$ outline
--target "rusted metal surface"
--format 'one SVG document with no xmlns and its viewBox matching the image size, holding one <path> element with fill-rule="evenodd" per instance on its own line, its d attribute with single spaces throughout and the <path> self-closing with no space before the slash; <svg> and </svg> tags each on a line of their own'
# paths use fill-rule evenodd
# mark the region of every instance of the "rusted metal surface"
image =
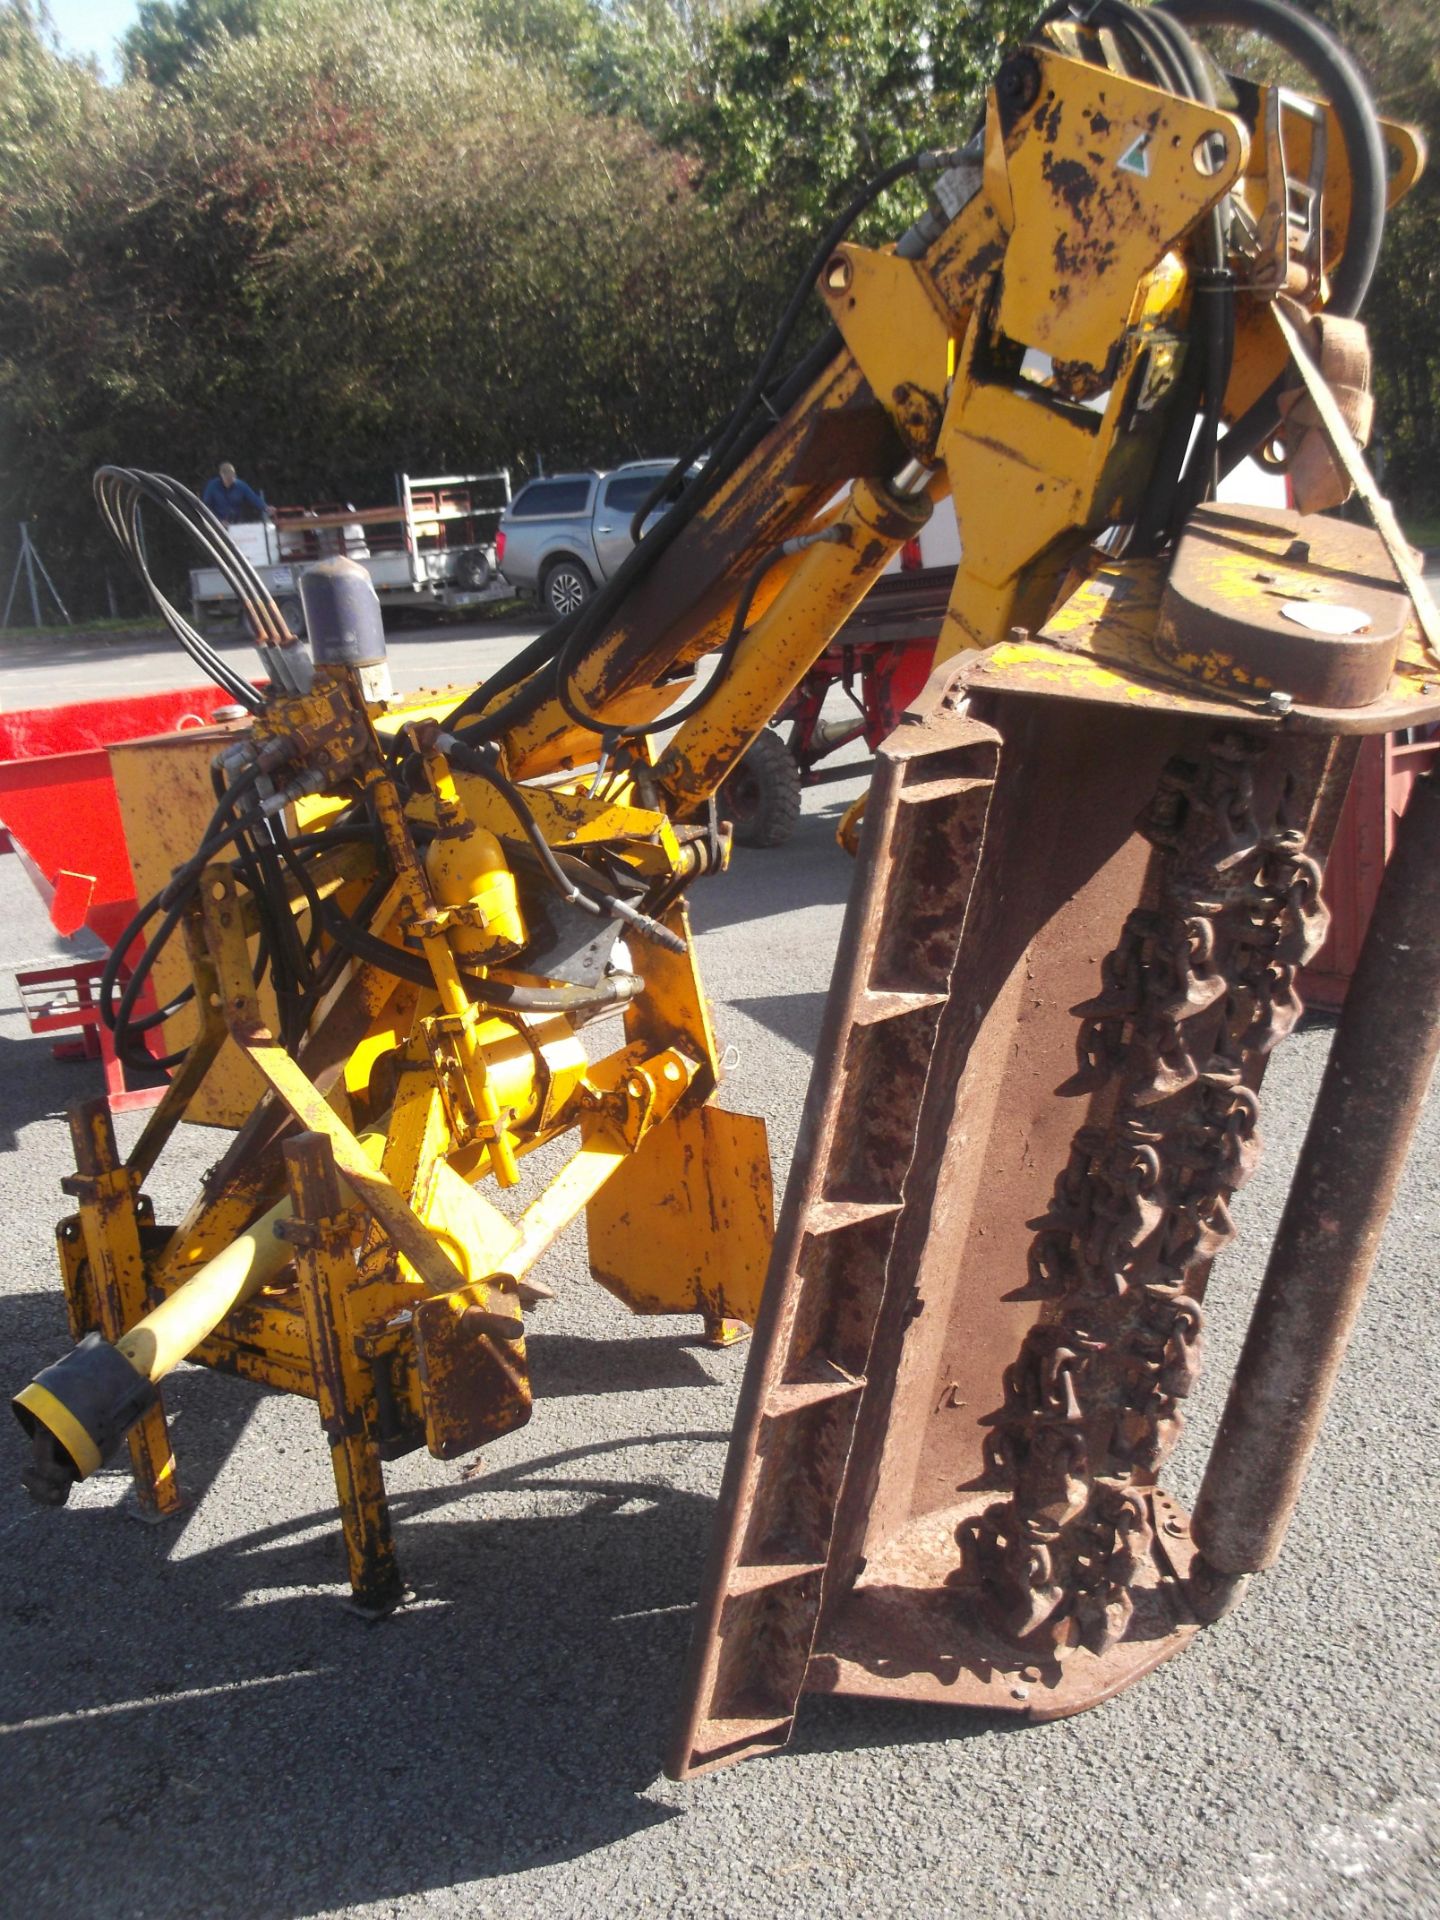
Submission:
<svg viewBox="0 0 1440 1920">
<path fill-rule="evenodd" d="M 1081 577 L 1032 634 L 1018 628 L 971 666 L 970 684 L 977 691 L 1012 692 L 1109 705 L 1132 712 L 1142 708 L 1243 721 L 1248 728 L 1340 736 L 1378 733 L 1440 721 L 1440 680 L 1413 615 L 1402 629 L 1389 682 L 1379 697 L 1359 707 L 1329 707 L 1292 699 L 1284 688 L 1272 688 L 1255 676 L 1250 692 L 1241 692 L 1236 676 L 1227 684 L 1198 680 L 1159 652 L 1153 638 L 1167 581 L 1164 561 L 1116 561 L 1091 555 Z"/>
<path fill-rule="evenodd" d="M 725 1321 L 755 1322 L 773 1236 L 772 1184 L 765 1125 L 756 1118 L 707 1105 L 683 1112 L 665 1126 L 652 1129 L 636 1153 L 622 1161 L 587 1206 L 590 1273 L 636 1312 L 699 1311 L 710 1326 Z"/>
<path fill-rule="evenodd" d="M 1249 695 L 1279 691 L 1288 702 L 1336 708 L 1366 707 L 1385 694 L 1412 609 L 1380 539 L 1370 529 L 1331 518 L 1283 509 L 1210 505 L 1197 509 L 1178 544 L 1159 606 L 1154 643 L 1158 655 L 1193 678 Z"/>
<path fill-rule="evenodd" d="M 1185 1601 L 1193 1551 L 1185 1515 L 1154 1484 L 1198 1363 L 1202 1297 L 1212 1255 L 1230 1234 L 1226 1199 L 1248 1172 L 1263 1055 L 1298 1015 L 1293 972 L 1322 931 L 1317 870 L 1353 758 L 1349 747 L 1299 736 L 1265 739 L 1216 728 L 1210 716 L 1009 697 L 974 702 L 969 724 L 1000 745 L 993 794 L 967 861 L 895 841 L 898 731 L 883 753 L 877 792 L 891 798 L 867 823 L 869 865 L 853 934 L 859 971 L 835 989 L 722 1499 L 723 1521 L 691 1667 L 691 1698 L 669 1765 L 681 1776 L 784 1744 L 802 1689 L 943 1702 L 1053 1717 L 1095 1705 L 1185 1645 L 1197 1624 Z M 853 1068 L 881 898 L 905 901 L 890 926 L 907 958 L 930 951 L 932 994 L 925 1047 L 886 1051 L 882 1097 L 865 1098 Z M 942 879 L 960 888 L 927 933 L 912 892 Z"/>
<path fill-rule="evenodd" d="M 300 1298 L 319 1412 L 330 1447 L 354 1601 L 364 1611 L 385 1612 L 397 1605 L 404 1592 L 391 1534 L 380 1456 L 365 1426 L 366 1393 L 354 1377 L 357 1369 L 346 1296 L 355 1276 L 351 1249 L 358 1225 L 342 1201 L 333 1146 L 325 1136 L 310 1132 L 285 1145 L 284 1155 L 294 1214 L 284 1233 L 295 1249 Z"/>
<path fill-rule="evenodd" d="M 1332 1051 L 1197 1505 L 1193 1531 L 1207 1567 L 1232 1578 L 1267 1568 L 1279 1552 L 1374 1262 L 1440 1045 L 1440 787 L 1433 772 L 1417 783 L 1400 827 Z"/>
<path fill-rule="evenodd" d="M 850 902 L 800 1138 L 779 1226 L 721 1498 L 721 1510 L 687 1685 L 685 1714 L 667 1765 L 678 1776 L 785 1743 L 802 1684 L 819 1613 L 821 1586 L 884 1282 L 885 1265 L 945 991 L 958 944 L 993 781 L 996 735 L 944 705 L 951 674 L 931 682 L 929 718 L 900 728 L 876 769 L 866 830 L 873 856 Z"/>
<path fill-rule="evenodd" d="M 1089 1108 L 1028 1251 L 1026 1291 L 1042 1310 L 1004 1379 L 1003 1404 L 987 1419 L 986 1478 L 1010 1490 L 964 1529 L 961 1542 L 1011 1640 L 1049 1653 L 1078 1645 L 1101 1656 L 1126 1636 L 1134 1611 L 1133 1586 L 1153 1541 L 1146 1494 L 1179 1433 L 1182 1403 L 1198 1375 L 1204 1323 L 1200 1299 L 1212 1259 L 1235 1235 L 1227 1204 L 1258 1158 L 1258 1100 L 1246 1076 L 1300 1017 L 1294 976 L 1324 938 L 1319 864 L 1305 851 L 1307 799 L 1289 770 L 1267 806 L 1256 791 L 1274 747 L 1229 731 L 1208 740 L 1202 756 L 1170 762 L 1138 830 L 1155 850 L 1152 903 L 1135 909 L 1101 968 L 1101 991 L 1072 1010 L 1081 1020 L 1072 1093 L 1089 1095 Z"/>
<path fill-rule="evenodd" d="M 1398 827 L 1418 778 L 1440 765 L 1440 742 L 1425 728 L 1415 740 L 1403 736 L 1371 737 L 1360 743 L 1354 772 L 1326 868 L 1326 898 L 1332 914 L 1325 946 L 1303 973 L 1300 987 L 1307 1009 L 1337 1012 L 1343 1004 L 1355 971 Z"/>
<path fill-rule="evenodd" d="M 508 1318 L 502 1307 L 500 1290 L 491 1287 L 420 1301 L 414 1309 L 415 1350 L 425 1412 L 426 1444 L 435 1457 L 448 1460 L 471 1451 L 527 1423 L 531 1413 L 532 1395 L 518 1300 L 512 1292 Z M 469 1294 L 484 1293 L 486 1305 L 470 1304 Z"/>
</svg>

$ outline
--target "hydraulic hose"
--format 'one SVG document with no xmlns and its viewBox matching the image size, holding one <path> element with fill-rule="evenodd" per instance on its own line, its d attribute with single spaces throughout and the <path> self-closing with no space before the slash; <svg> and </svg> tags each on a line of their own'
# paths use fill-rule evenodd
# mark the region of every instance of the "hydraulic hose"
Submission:
<svg viewBox="0 0 1440 1920">
<path fill-rule="evenodd" d="M 643 988 L 643 979 L 630 973 L 615 973 L 589 987 L 571 984 L 532 986 L 471 974 L 462 969 L 461 976 L 480 1004 L 508 1012 L 547 1014 L 590 1012 L 631 1001 Z M 433 975 L 424 959 L 375 936 L 327 907 L 325 924 L 335 943 L 360 960 L 419 986 L 433 986 Z"/>
<path fill-rule="evenodd" d="M 794 401 L 835 357 L 843 342 L 832 325 L 767 400 L 765 388 L 812 293 L 814 279 L 857 218 L 884 192 L 911 173 L 939 171 L 957 159 L 954 153 L 924 151 L 895 162 L 870 181 L 835 220 L 814 250 L 749 384 L 722 428 L 693 443 L 652 491 L 631 524 L 637 531 L 658 503 L 674 490 L 702 452 L 709 451 L 709 462 L 591 600 L 535 640 L 446 716 L 447 729 L 471 720 L 465 731 L 472 739 L 493 738 L 524 720 L 548 699 L 558 698 L 571 722 L 599 733 L 607 730 L 599 717 L 586 713 L 574 699 L 569 682 L 584 648 L 604 627 L 628 595 Z M 519 690 L 497 710 L 495 700 L 513 687 Z M 763 401 L 767 413 L 753 418 Z"/>
<path fill-rule="evenodd" d="M 546 842 L 520 788 L 499 770 L 494 750 L 478 749 L 443 731 L 437 735 L 436 745 L 455 766 L 488 782 L 505 801 L 534 852 L 548 880 L 567 903 L 600 918 L 620 918 L 635 928 L 636 932 L 672 952 L 682 954 L 687 950 L 684 940 L 662 924 L 610 893 L 592 890 L 593 880 L 579 886 Z"/>
<path fill-rule="evenodd" d="M 1351 179 L 1351 202 L 1342 257 L 1332 281 L 1328 310 L 1340 316 L 1358 315 L 1378 262 L 1387 202 L 1385 155 L 1375 108 L 1361 70 L 1340 42 L 1314 18 L 1286 0 L 1161 0 L 1157 9 L 1186 28 L 1231 27 L 1259 34 L 1303 66 L 1337 116 Z M 1276 381 L 1232 426 L 1219 445 L 1218 458 L 1222 474 L 1260 447 L 1276 429 L 1281 381 Z"/>
<path fill-rule="evenodd" d="M 1202 231 L 1202 263 L 1192 277 L 1196 300 L 1196 351 L 1187 354 L 1157 455 L 1152 486 L 1134 531 L 1138 551 L 1150 551 L 1172 538 L 1200 500 L 1213 490 L 1224 397 L 1230 379 L 1235 333 L 1233 280 L 1229 272 L 1225 222 L 1218 207 L 1207 215 Z M 1141 7 L 1124 0 L 1100 0 L 1089 19 L 1126 37 L 1156 82 L 1178 97 L 1213 107 L 1217 102 L 1207 63 L 1183 26 L 1155 7 Z"/>
</svg>

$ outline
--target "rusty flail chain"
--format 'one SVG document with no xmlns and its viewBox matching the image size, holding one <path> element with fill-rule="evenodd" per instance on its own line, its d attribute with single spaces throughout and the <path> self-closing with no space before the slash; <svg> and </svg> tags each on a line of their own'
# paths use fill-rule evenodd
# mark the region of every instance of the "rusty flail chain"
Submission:
<svg viewBox="0 0 1440 1920">
<path fill-rule="evenodd" d="M 990 1468 L 1011 1491 L 960 1533 L 1007 1632 L 1027 1646 L 1102 1652 L 1123 1636 L 1134 1605 L 1130 1590 L 1152 1540 L 1147 1494 L 1181 1427 L 1180 1407 L 1198 1375 L 1203 1325 L 1200 1298 L 1211 1259 L 1234 1235 L 1227 1203 L 1248 1178 L 1258 1157 L 1257 1102 L 1245 1069 L 1293 1027 L 1300 1014 L 1295 975 L 1323 941 L 1327 917 L 1319 896 L 1320 871 L 1280 802 L 1265 825 L 1256 816 L 1255 776 L 1268 743 L 1237 732 L 1214 736 L 1201 763 L 1172 761 L 1138 827 L 1159 853 L 1155 905 L 1135 909 L 1103 966 L 1100 994 L 1080 1007 L 1079 1074 L 1069 1090 L 1090 1092 L 1092 1105 L 1029 1250 L 1029 1293 L 1046 1304 L 1006 1376 L 987 1449 Z"/>
</svg>

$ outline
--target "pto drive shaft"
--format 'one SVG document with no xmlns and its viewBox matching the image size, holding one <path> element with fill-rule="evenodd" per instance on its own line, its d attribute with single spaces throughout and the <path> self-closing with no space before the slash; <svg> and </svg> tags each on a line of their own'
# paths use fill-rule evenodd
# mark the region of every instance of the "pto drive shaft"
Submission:
<svg viewBox="0 0 1440 1920">
<path fill-rule="evenodd" d="M 14 1412 L 32 1441 L 32 1457 L 22 1476 L 28 1493 L 46 1505 L 64 1505 L 75 1481 L 91 1476 L 117 1448 L 131 1427 L 155 1400 L 157 1383 L 208 1337 L 229 1313 L 273 1281 L 292 1258 L 291 1248 L 275 1234 L 275 1227 L 292 1215 L 288 1194 L 113 1344 L 94 1331 L 23 1389 L 13 1400 Z"/>
</svg>

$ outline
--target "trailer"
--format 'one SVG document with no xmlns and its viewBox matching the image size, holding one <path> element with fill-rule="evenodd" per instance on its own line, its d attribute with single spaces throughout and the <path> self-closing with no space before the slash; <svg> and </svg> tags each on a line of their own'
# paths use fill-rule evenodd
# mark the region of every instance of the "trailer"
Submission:
<svg viewBox="0 0 1440 1920">
<path fill-rule="evenodd" d="M 328 502 L 309 507 L 274 507 L 263 521 L 237 524 L 226 530 L 237 549 L 257 569 L 291 627 L 298 631 L 301 618 L 298 580 L 308 564 L 342 554 L 364 566 L 386 611 L 458 612 L 510 597 L 512 591 L 496 571 L 495 534 L 499 519 L 512 495 L 508 468 L 483 473 L 417 477 L 399 473 L 394 505 L 359 509 L 345 502 Z M 189 573 L 190 598 L 200 628 L 233 627 L 240 616 L 234 594 L 218 567 L 199 567 Z"/>
</svg>

